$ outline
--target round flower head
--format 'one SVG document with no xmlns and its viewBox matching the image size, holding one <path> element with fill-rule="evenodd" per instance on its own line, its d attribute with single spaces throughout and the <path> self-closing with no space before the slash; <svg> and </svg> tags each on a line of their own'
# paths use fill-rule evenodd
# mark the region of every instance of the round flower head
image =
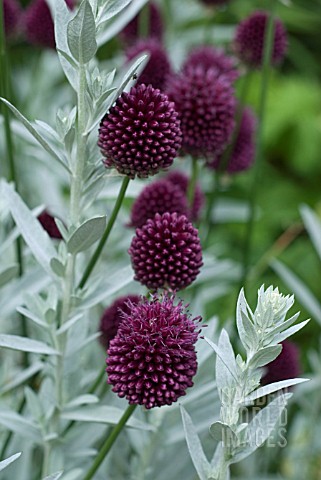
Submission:
<svg viewBox="0 0 321 480">
<path fill-rule="evenodd" d="M 229 162 L 226 168 L 226 171 L 231 174 L 247 170 L 253 163 L 255 155 L 255 142 L 256 118 L 250 108 L 246 108 L 243 112 L 238 134 L 233 150 L 230 156 Z M 212 161 L 208 162 L 208 166 L 214 169 L 218 169 L 224 157 L 224 154 L 217 157 Z"/>
<path fill-rule="evenodd" d="M 145 68 L 139 77 L 136 84 L 150 84 L 155 88 L 163 90 L 168 76 L 171 70 L 170 63 L 166 52 L 160 43 L 154 39 L 150 38 L 141 40 L 127 50 L 126 55 L 128 62 L 145 52 L 147 52 L 150 56 L 149 60 Z"/>
<path fill-rule="evenodd" d="M 238 25 L 235 36 L 234 43 L 235 50 L 239 57 L 243 62 L 251 67 L 257 68 L 262 66 L 263 61 L 265 33 L 268 22 L 269 16 L 267 12 L 261 11 L 256 11 Z M 273 65 L 276 65 L 282 61 L 286 52 L 287 46 L 287 40 L 285 28 L 280 20 L 276 18 L 275 22 L 274 35 L 274 43 L 271 60 Z"/>
<path fill-rule="evenodd" d="M 141 298 L 137 295 L 128 295 L 120 297 L 113 302 L 109 307 L 105 309 L 100 321 L 100 331 L 102 334 L 100 338 L 100 341 L 103 347 L 107 350 L 111 341 L 117 333 L 118 328 L 125 315 L 129 313 L 132 306 L 138 304 Z"/>
<path fill-rule="evenodd" d="M 272 383 L 297 377 L 300 373 L 299 354 L 298 350 L 295 344 L 290 341 L 285 341 L 281 343 L 282 347 L 282 350 L 279 356 L 273 361 L 267 365 L 267 371 L 263 378 L 262 377 L 261 383 L 266 385 Z"/>
<path fill-rule="evenodd" d="M 117 334 L 110 344 L 106 361 L 107 365 L 108 383 L 114 386 L 112 390 L 120 397 L 126 397 L 129 403 L 143 405 L 148 409 L 171 404 L 186 393 L 186 389 L 193 385 L 193 378 L 197 370 L 197 359 L 195 346 L 199 333 L 196 322 L 200 321 L 200 318 L 191 319 L 187 313 L 186 308 L 181 301 L 178 305 L 174 305 L 174 298 L 167 296 L 161 298 L 155 297 L 150 302 L 146 299 L 137 305 L 132 305 L 130 311 L 124 315 L 124 319 L 120 325 Z"/>
<path fill-rule="evenodd" d="M 16 0 L 3 0 L 3 13 L 5 29 L 5 33 L 9 36 L 15 33 L 21 12 L 21 10 L 20 6 Z"/>
<path fill-rule="evenodd" d="M 26 10 L 23 21 L 25 33 L 28 41 L 32 44 L 38 45 L 51 48 L 55 48 L 54 24 L 50 10 L 46 0 L 34 0 Z M 72 9 L 76 0 L 65 0 L 67 6 Z"/>
<path fill-rule="evenodd" d="M 202 265 L 202 251 L 197 231 L 184 215 L 180 215 L 167 212 L 161 215 L 157 213 L 153 219 L 149 219 L 141 229 L 137 229 L 129 250 L 133 268 L 135 272 L 135 279 L 150 289 L 164 288 L 168 288 L 176 291 L 184 288 L 191 284 L 196 278 Z"/>
<path fill-rule="evenodd" d="M 147 6 L 149 11 L 148 26 L 149 28 L 145 35 L 158 40 L 162 40 L 163 34 L 163 22 L 161 13 L 158 7 L 154 2 L 150 2 Z M 139 37 L 139 31 L 140 13 L 132 20 L 128 24 L 121 33 L 121 38 L 125 43 L 130 44 L 136 41 Z"/>
<path fill-rule="evenodd" d="M 42 226 L 43 228 L 48 234 L 51 238 L 58 239 L 62 239 L 62 236 L 56 224 L 54 217 L 51 215 L 45 210 L 38 216 L 38 220 Z"/>
<path fill-rule="evenodd" d="M 189 215 L 188 215 L 191 220 L 194 221 L 198 220 L 201 211 L 205 201 L 205 198 L 199 183 L 197 181 L 195 188 L 193 204 L 192 204 Z M 177 171 L 171 171 L 167 174 L 165 178 L 176 186 L 180 187 L 186 197 L 187 197 L 189 182 L 189 177 L 184 173 L 180 171 L 176 170 Z"/>
<path fill-rule="evenodd" d="M 210 68 L 216 68 L 218 75 L 224 74 L 231 82 L 235 81 L 239 77 L 239 73 L 236 65 L 236 61 L 233 57 L 226 55 L 222 49 L 217 48 L 210 46 L 201 46 L 192 50 L 188 56 L 182 68 L 183 72 L 191 68 L 195 68 L 199 66 L 203 67 L 206 71 Z"/>
<path fill-rule="evenodd" d="M 104 163 L 106 167 L 115 167 L 119 173 L 127 175 L 131 178 L 137 177 L 142 178 L 150 176 L 171 165 L 181 145 L 181 136 L 180 123 L 173 103 L 169 101 L 167 96 L 151 86 L 147 86 L 143 84 L 136 87 L 132 87 L 129 93 L 122 93 L 116 103 L 102 120 L 100 126 L 98 144 L 105 158 Z"/>
<path fill-rule="evenodd" d="M 135 201 L 132 207 L 131 214 L 131 226 L 138 228 L 142 227 L 149 218 L 154 218 L 156 213 L 162 214 L 166 212 L 172 213 L 174 212 L 188 216 L 189 211 L 186 196 L 183 190 L 177 185 L 164 179 L 160 179 L 153 182 L 145 187 Z"/>
<path fill-rule="evenodd" d="M 222 152 L 229 140 L 234 127 L 235 104 L 234 91 L 228 78 L 223 75 L 218 75 L 217 69 L 213 68 L 207 70 L 200 66 L 187 69 L 180 74 L 169 78 L 167 92 L 170 99 L 175 102 L 175 107 L 179 114 L 183 138 L 182 147 L 185 153 L 195 156 L 211 157 Z"/>
</svg>

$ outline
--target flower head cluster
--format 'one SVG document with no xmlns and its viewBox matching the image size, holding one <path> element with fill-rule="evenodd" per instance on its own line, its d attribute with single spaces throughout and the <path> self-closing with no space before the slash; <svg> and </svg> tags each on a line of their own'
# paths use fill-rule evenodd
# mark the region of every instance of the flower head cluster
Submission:
<svg viewBox="0 0 321 480">
<path fill-rule="evenodd" d="M 138 304 L 141 298 L 137 295 L 126 295 L 118 298 L 104 311 L 100 321 L 100 331 L 102 334 L 100 340 L 102 345 L 106 350 L 109 346 L 110 342 L 115 336 L 117 334 L 118 328 L 125 315 L 129 313 L 132 306 Z"/>
<path fill-rule="evenodd" d="M 55 48 L 54 24 L 48 4 L 45 0 L 33 0 L 33 1 L 26 10 L 23 21 L 25 33 L 28 40 L 31 44 L 33 44 L 51 48 Z M 67 5 L 71 10 L 74 6 L 75 0 L 65 0 Z"/>
<path fill-rule="evenodd" d="M 262 67 L 264 50 L 265 34 L 269 19 L 268 13 L 264 11 L 256 11 L 239 24 L 236 31 L 234 42 L 234 48 L 239 57 L 243 62 L 251 67 L 257 68 Z M 285 29 L 282 23 L 279 19 L 276 18 L 274 28 L 274 41 L 272 53 L 272 64 L 275 65 L 279 64 L 283 59 L 287 49 L 287 38 Z"/>
<path fill-rule="evenodd" d="M 261 383 L 266 385 L 272 383 L 284 380 L 286 380 L 298 377 L 300 374 L 299 353 L 298 349 L 294 343 L 287 340 L 281 343 L 282 347 L 282 351 L 278 357 L 266 366 L 267 370 L 261 381 Z"/>
<path fill-rule="evenodd" d="M 145 187 L 137 198 L 132 207 L 131 214 L 131 225 L 137 228 L 141 228 L 149 218 L 154 218 L 156 213 L 162 214 L 166 212 L 172 213 L 176 212 L 180 215 L 184 215 L 188 216 L 189 211 L 186 196 L 183 190 L 177 185 L 165 179 L 161 179 L 153 182 L 149 185 Z"/>
<path fill-rule="evenodd" d="M 126 56 L 129 61 L 135 58 L 144 52 L 148 53 L 150 57 L 148 63 L 139 77 L 136 84 L 150 84 L 155 88 L 162 90 L 164 89 L 169 73 L 170 75 L 171 68 L 169 60 L 166 52 L 162 45 L 156 39 L 143 39 L 135 44 L 126 51 Z"/>
<path fill-rule="evenodd" d="M 197 370 L 197 360 L 195 346 L 199 333 L 196 322 L 201 318 L 191 319 L 187 313 L 186 308 L 181 302 L 175 305 L 173 297 L 166 296 L 162 298 L 154 297 L 152 301 L 145 300 L 136 305 L 128 303 L 129 311 L 124 314 L 116 336 L 111 340 L 106 361 L 107 365 L 108 383 L 113 385 L 113 391 L 121 397 L 126 397 L 130 404 L 138 404 L 143 405 L 148 409 L 171 404 L 186 393 L 186 389 L 193 385 L 193 378 Z"/>
<path fill-rule="evenodd" d="M 167 92 L 170 99 L 174 102 L 180 118 L 183 138 L 182 147 L 185 153 L 197 156 L 211 157 L 222 152 L 229 140 L 234 127 L 235 103 L 234 90 L 229 79 L 223 75 L 219 75 L 216 68 L 207 69 L 199 65 L 194 68 L 189 68 L 175 76 L 171 76 L 168 82 Z"/>
<path fill-rule="evenodd" d="M 167 212 L 161 215 L 157 213 L 153 219 L 149 219 L 141 229 L 137 229 L 129 250 L 133 268 L 135 272 L 135 279 L 151 289 L 164 288 L 168 288 L 176 291 L 184 288 L 191 284 L 196 278 L 202 265 L 202 251 L 198 232 L 184 215 L 180 215 Z"/>
<path fill-rule="evenodd" d="M 239 73 L 237 67 L 235 58 L 232 57 L 225 54 L 224 50 L 214 47 L 206 45 L 204 46 L 196 47 L 190 52 L 184 63 L 182 68 L 183 72 L 187 71 L 191 68 L 195 69 L 196 67 L 200 66 L 207 70 L 211 68 L 215 68 L 218 75 L 224 74 L 231 82 L 235 81 L 239 77 Z"/>
<path fill-rule="evenodd" d="M 148 7 L 149 12 L 148 23 L 149 29 L 147 33 L 147 36 L 158 40 L 162 40 L 164 27 L 161 13 L 159 7 L 153 2 L 149 2 Z M 140 14 L 139 14 L 131 20 L 121 33 L 121 37 L 124 42 L 128 44 L 136 41 L 139 36 L 139 30 Z"/>
<path fill-rule="evenodd" d="M 3 0 L 3 12 L 5 31 L 6 35 L 9 36 L 15 33 L 19 20 L 20 15 L 21 13 L 21 9 L 19 3 L 15 0 Z"/>
<path fill-rule="evenodd" d="M 227 172 L 232 174 L 246 170 L 252 165 L 255 155 L 255 142 L 256 120 L 255 116 L 250 108 L 246 108 L 243 112 L 239 129 L 235 143 L 232 149 L 228 163 L 226 167 Z M 218 169 L 225 155 L 216 156 L 212 161 L 208 162 L 208 166 L 214 169 Z"/>
<path fill-rule="evenodd" d="M 43 228 L 48 234 L 51 238 L 60 239 L 62 239 L 62 236 L 57 226 L 57 225 L 53 216 L 45 210 L 38 216 L 38 220 L 42 226 Z"/>
<path fill-rule="evenodd" d="M 136 87 L 132 87 L 129 93 L 122 93 L 116 103 L 101 121 L 99 132 L 99 140 L 98 144 L 104 157 L 104 163 L 106 167 L 115 167 L 119 173 L 127 175 L 131 178 L 137 177 L 142 178 L 150 176 L 171 165 L 181 145 L 181 136 L 180 123 L 173 102 L 169 101 L 168 97 L 150 85 L 146 86 L 143 84 Z"/>
<path fill-rule="evenodd" d="M 201 211 L 205 201 L 205 198 L 199 183 L 197 181 L 195 188 L 193 204 L 191 206 L 190 211 L 188 217 L 193 221 L 198 220 Z M 174 171 L 169 171 L 165 178 L 170 182 L 177 186 L 181 188 L 187 198 L 189 182 L 189 177 L 184 173 L 178 170 L 172 170 Z"/>
</svg>

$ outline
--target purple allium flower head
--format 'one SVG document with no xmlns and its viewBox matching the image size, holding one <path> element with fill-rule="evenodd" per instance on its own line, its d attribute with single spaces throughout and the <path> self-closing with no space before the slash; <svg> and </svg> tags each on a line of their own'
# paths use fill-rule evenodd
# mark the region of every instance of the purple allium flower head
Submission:
<svg viewBox="0 0 321 480">
<path fill-rule="evenodd" d="M 196 278 L 202 265 L 202 251 L 198 232 L 188 220 L 186 216 L 167 212 L 161 215 L 157 213 L 153 219 L 148 219 L 146 223 L 143 227 L 136 230 L 136 234 L 132 240 L 129 252 L 135 274 L 135 279 L 150 289 L 167 288 L 176 291 L 184 288 L 191 284 Z"/>
<path fill-rule="evenodd" d="M 118 328 L 125 315 L 130 313 L 132 306 L 138 304 L 140 301 L 140 296 L 136 295 L 128 295 L 120 297 L 113 302 L 109 307 L 105 309 L 100 321 L 100 331 L 102 334 L 100 338 L 100 341 L 103 347 L 107 350 L 111 341 L 117 333 Z"/>
<path fill-rule="evenodd" d="M 236 31 L 234 42 L 234 48 L 239 57 L 243 62 L 251 67 L 258 68 L 262 66 L 264 49 L 265 33 L 269 17 L 268 13 L 264 11 L 256 11 L 239 24 Z M 279 64 L 284 58 L 287 48 L 287 38 L 285 29 L 282 23 L 279 19 L 275 19 L 274 42 L 272 57 L 272 64 L 275 65 Z"/>
<path fill-rule="evenodd" d="M 54 25 L 51 13 L 46 1 L 44 0 L 34 0 L 29 6 L 25 12 L 23 22 L 27 40 L 32 44 L 50 48 L 55 48 Z M 75 0 L 65 0 L 67 5 L 71 10 L 74 6 Z"/>
<path fill-rule="evenodd" d="M 242 117 L 234 147 L 230 157 L 228 165 L 226 167 L 226 171 L 231 174 L 247 170 L 253 163 L 255 155 L 255 134 L 257 122 L 254 113 L 250 108 L 246 108 L 243 112 Z M 208 166 L 214 169 L 218 169 L 223 158 L 224 158 L 224 154 L 214 158 L 212 161 L 208 162 Z"/>
<path fill-rule="evenodd" d="M 223 50 L 212 46 L 205 45 L 193 49 L 188 56 L 182 68 L 183 72 L 188 70 L 190 68 L 195 68 L 200 66 L 207 70 L 207 69 L 212 68 L 216 68 L 219 75 L 224 74 L 232 82 L 236 80 L 239 76 L 239 74 L 236 63 L 236 59 L 230 56 L 226 55 Z"/>
<path fill-rule="evenodd" d="M 54 217 L 51 215 L 45 210 L 38 216 L 38 220 L 42 226 L 43 228 L 48 234 L 51 238 L 60 239 L 62 239 L 62 236 L 56 224 Z"/>
<path fill-rule="evenodd" d="M 182 148 L 185 153 L 195 156 L 213 157 L 213 155 L 221 153 L 228 142 L 234 127 L 235 103 L 234 90 L 228 78 L 223 75 L 218 75 L 217 68 L 204 69 L 201 65 L 194 68 L 189 68 L 177 75 L 169 77 L 167 92 L 170 99 L 174 102 L 179 115 L 183 137 Z"/>
<path fill-rule="evenodd" d="M 133 204 L 131 212 L 131 226 L 137 228 L 141 228 L 150 218 L 154 218 L 156 213 L 162 214 L 166 212 L 172 213 L 176 212 L 180 215 L 184 215 L 188 216 L 189 212 L 186 195 L 182 189 L 177 185 L 165 179 L 161 179 L 153 182 L 144 188 Z"/>
<path fill-rule="evenodd" d="M 137 87 L 132 87 L 129 93 L 122 93 L 116 103 L 101 121 L 99 132 L 99 140 L 98 144 L 105 158 L 104 163 L 106 167 L 115 167 L 119 173 L 127 175 L 131 178 L 137 177 L 142 178 L 154 175 L 161 169 L 169 167 L 173 162 L 181 145 L 181 136 L 180 123 L 173 102 L 169 101 L 168 97 L 150 85 L 146 87 L 143 83 Z"/>
<path fill-rule="evenodd" d="M 163 36 L 163 22 L 161 13 L 158 6 L 153 2 L 148 3 L 149 14 L 148 23 L 149 28 L 147 34 L 147 36 L 155 39 L 161 41 Z M 130 44 L 136 41 L 139 37 L 139 13 L 123 30 L 121 33 L 121 38 L 125 43 Z"/>
<path fill-rule="evenodd" d="M 282 347 L 282 350 L 279 356 L 273 361 L 266 366 L 267 371 L 263 378 L 262 377 L 261 383 L 266 385 L 272 383 L 297 377 L 300 373 L 299 354 L 298 348 L 296 346 L 293 342 L 287 340 L 281 343 Z"/>
<path fill-rule="evenodd" d="M 132 305 L 129 313 L 124 315 L 124 319 L 120 325 L 117 334 L 110 344 L 106 361 L 107 365 L 108 383 L 114 386 L 112 390 L 120 397 L 126 397 L 130 404 L 144 405 L 148 409 L 171 404 L 186 393 L 186 389 L 193 385 L 193 378 L 197 370 L 197 359 L 195 346 L 199 333 L 196 322 L 200 321 L 200 317 L 191 319 L 182 303 L 174 304 L 174 298 L 166 295 L 162 298 L 154 297 L 152 301 L 145 300 L 136 305 Z"/>
<path fill-rule="evenodd" d="M 194 221 L 198 220 L 201 211 L 205 201 L 205 197 L 201 189 L 199 182 L 197 182 L 195 187 L 194 198 L 190 213 L 188 215 L 191 220 Z M 190 181 L 188 175 L 178 170 L 174 170 L 169 172 L 166 176 L 165 179 L 171 182 L 175 185 L 181 188 L 187 198 L 189 182 Z"/>
<path fill-rule="evenodd" d="M 19 3 L 15 0 L 3 0 L 3 13 L 5 29 L 5 32 L 7 36 L 14 34 L 18 24 L 20 15 L 21 13 L 21 9 Z"/>
<path fill-rule="evenodd" d="M 150 38 L 141 40 L 127 50 L 126 55 L 128 62 L 144 52 L 147 52 L 150 56 L 148 63 L 139 77 L 136 85 L 141 84 L 150 84 L 155 88 L 163 90 L 165 86 L 167 78 L 171 71 L 170 63 L 166 52 L 162 45 L 156 39 Z"/>
</svg>

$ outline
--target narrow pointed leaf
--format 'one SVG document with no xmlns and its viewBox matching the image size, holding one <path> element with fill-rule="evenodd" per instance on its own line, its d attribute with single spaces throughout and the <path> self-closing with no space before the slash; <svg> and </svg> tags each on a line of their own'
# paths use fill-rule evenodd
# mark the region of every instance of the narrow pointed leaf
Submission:
<svg viewBox="0 0 321 480">
<path fill-rule="evenodd" d="M 4 469 L 16 460 L 21 456 L 21 452 L 15 454 L 4 460 L 0 462 L 0 471 L 4 470 Z"/>
</svg>

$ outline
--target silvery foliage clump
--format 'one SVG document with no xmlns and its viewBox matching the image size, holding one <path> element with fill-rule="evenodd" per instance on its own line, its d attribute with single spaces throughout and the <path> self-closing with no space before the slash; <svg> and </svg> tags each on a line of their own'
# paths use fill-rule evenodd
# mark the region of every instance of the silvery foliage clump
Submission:
<svg viewBox="0 0 321 480">
<path fill-rule="evenodd" d="M 230 465 L 241 461 L 251 454 L 267 440 L 273 433 L 292 393 L 283 390 L 307 380 L 302 378 L 288 379 L 260 387 L 262 368 L 274 360 L 281 353 L 282 347 L 280 343 L 304 327 L 309 320 L 296 324 L 299 312 L 286 320 L 287 313 L 294 303 L 294 296 L 284 296 L 271 286 L 265 290 L 263 285 L 259 290 L 257 306 L 253 313 L 245 298 L 243 288 L 237 302 L 236 321 L 238 334 L 245 351 L 245 356 L 235 355 L 228 333 L 223 329 L 216 345 L 209 338 L 205 338 L 216 354 L 216 382 L 221 405 L 220 412 L 220 419 L 210 426 L 210 432 L 217 445 L 212 461 L 207 460 L 195 428 L 189 415 L 185 409 L 181 408 L 187 443 L 194 465 L 201 480 L 228 480 L 230 476 Z M 254 415 L 249 409 L 256 401 L 276 392 L 280 392 Z"/>
</svg>

